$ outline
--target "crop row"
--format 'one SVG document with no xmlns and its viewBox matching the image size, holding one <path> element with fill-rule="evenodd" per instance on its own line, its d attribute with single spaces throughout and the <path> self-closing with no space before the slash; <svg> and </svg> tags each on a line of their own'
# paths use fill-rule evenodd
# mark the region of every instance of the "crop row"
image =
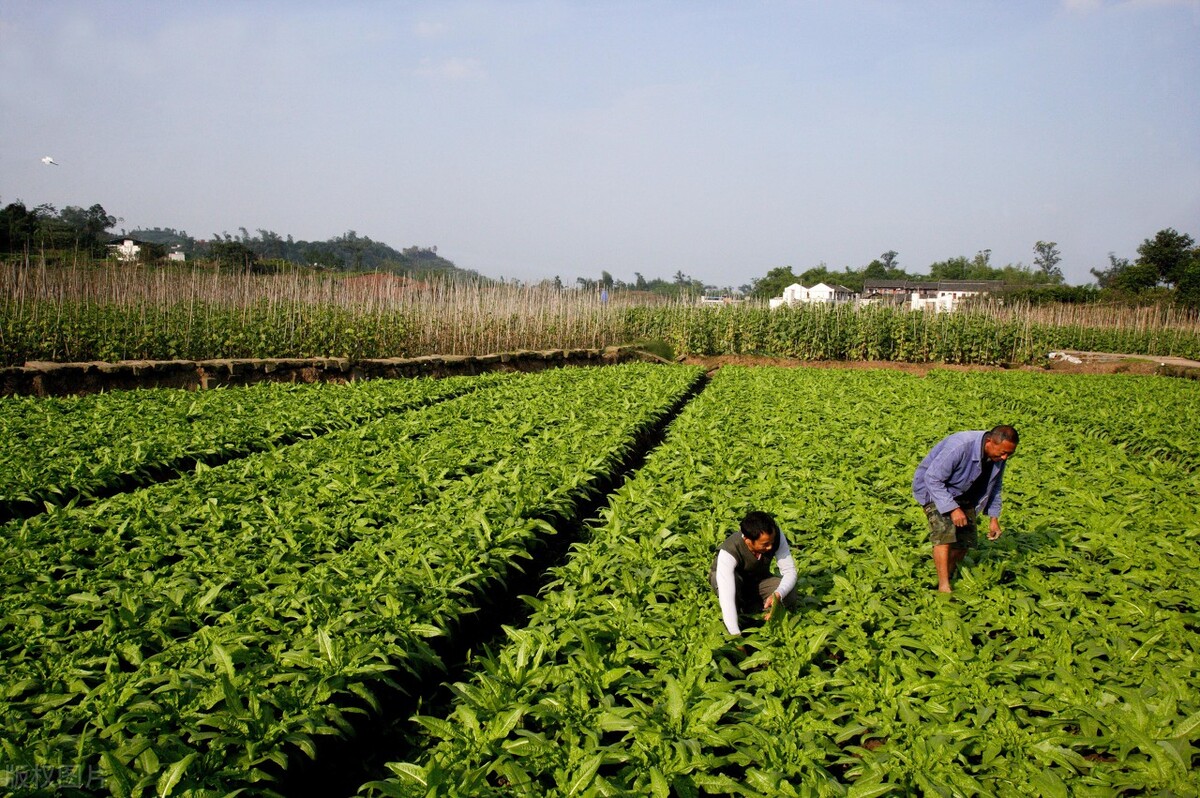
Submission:
<svg viewBox="0 0 1200 798">
<path fill-rule="evenodd" d="M 351 282 L 335 279 L 307 297 L 281 295 L 278 281 L 255 279 L 205 299 L 217 286 L 179 286 L 181 296 L 147 296 L 146 290 L 160 275 L 123 276 L 133 282 L 104 291 L 125 299 L 117 304 L 65 297 L 92 288 L 65 287 L 51 299 L 13 298 L 0 289 L 0 364 L 17 365 L 30 360 L 72 361 L 139 359 L 163 360 L 244 357 L 409 357 L 428 354 L 478 354 L 518 349 L 599 347 L 652 337 L 669 341 L 680 354 L 717 355 L 761 354 L 796 358 L 968 363 L 1031 363 L 1043 361 L 1049 352 L 1064 349 L 1200 357 L 1200 338 L 1195 319 L 1180 311 L 1078 305 L 1052 308 L 994 306 L 956 313 L 928 313 L 905 308 L 808 305 L 770 310 L 755 302 L 715 308 L 676 303 L 637 307 L 615 297 L 605 304 L 589 292 L 544 290 L 533 287 L 406 286 L 396 294 L 356 297 Z"/>
<path fill-rule="evenodd" d="M 1200 391 L 1188 380 L 1151 380 L 1125 375 L 1075 375 L 1063 380 L 1048 380 L 1036 373 L 1010 372 L 972 376 L 968 381 L 987 393 L 991 402 L 1007 411 L 1029 414 L 1051 422 L 1058 421 L 1089 436 L 1112 443 L 1134 455 L 1175 462 L 1193 470 L 1200 468 L 1200 425 L 1185 423 L 1200 416 Z M 951 372 L 941 372 L 936 377 L 947 382 L 947 390 L 955 390 L 954 383 L 962 384 L 964 378 Z"/>
<path fill-rule="evenodd" d="M 197 462 L 215 462 L 359 424 L 373 418 L 410 409 L 485 386 L 503 375 L 475 379 L 455 378 L 447 380 L 414 379 L 307 385 L 264 383 L 244 388 L 193 392 L 182 390 L 140 390 L 60 398 L 0 397 L 0 436 L 7 442 L 0 454 L 0 519 L 10 518 L 14 511 L 40 509 L 43 503 L 60 505 L 73 498 L 107 493 L 123 487 L 130 487 Z"/>
<path fill-rule="evenodd" d="M 487 592 L 496 589 L 554 531 L 545 520 L 572 514 L 574 505 L 617 465 L 635 441 L 698 379 L 698 370 L 631 365 L 599 369 L 561 369 L 515 379 L 437 405 L 235 461 L 167 484 L 40 516 L 4 527 L 3 598 L 0 607 L 0 655 L 6 663 L 3 752 L 14 769 L 94 764 L 115 795 L 171 794 L 196 789 L 265 791 L 300 751 L 311 756 L 320 737 L 350 733 L 355 717 L 374 710 L 378 689 L 414 689 L 441 665 L 427 638 L 451 633 Z"/>
<path fill-rule="evenodd" d="M 701 307 L 633 307 L 623 311 L 629 336 L 663 338 L 680 353 L 702 355 L 770 355 L 812 360 L 876 360 L 988 364 L 1025 364 L 1043 362 L 1050 351 L 1066 349 L 1200 357 L 1200 337 L 1190 325 L 1105 325 L 1040 322 L 1030 314 L 1007 314 L 991 308 L 934 314 L 889 306 L 812 305 L 771 309 L 753 306 Z"/>
<path fill-rule="evenodd" d="M 723 370 L 672 425 L 667 440 L 618 492 L 600 522 L 538 598 L 530 622 L 481 663 L 473 679 L 455 686 L 458 698 L 448 717 L 421 717 L 420 756 L 391 764 L 392 777 L 363 786 L 369 795 L 700 795 L 792 796 L 1196 794 L 1200 761 L 1200 624 L 1193 581 L 1200 564 L 1197 476 L 1183 465 L 1145 459 L 1089 433 L 1090 419 L 1054 411 L 1056 374 L 1023 384 L 1033 413 L 998 405 L 975 374 L 928 380 L 890 372 Z M 952 599 L 935 592 L 924 519 L 908 493 L 912 470 L 928 448 L 949 431 L 1016 423 L 1023 439 L 1006 478 L 1004 536 L 971 555 Z M 749 508 L 775 512 L 792 544 L 800 574 L 801 608 L 749 631 L 745 658 L 725 635 L 706 575 L 715 547 Z M 1103 408 L 1108 381 L 1089 381 L 1094 408 Z"/>
</svg>

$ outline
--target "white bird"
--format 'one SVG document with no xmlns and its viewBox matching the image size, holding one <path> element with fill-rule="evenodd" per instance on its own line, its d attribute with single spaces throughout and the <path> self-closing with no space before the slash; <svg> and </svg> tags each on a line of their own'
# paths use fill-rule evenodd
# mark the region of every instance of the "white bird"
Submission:
<svg viewBox="0 0 1200 798">
<path fill-rule="evenodd" d="M 42 163 L 48 165 L 60 165 L 50 156 L 46 156 L 40 159 Z"/>
</svg>

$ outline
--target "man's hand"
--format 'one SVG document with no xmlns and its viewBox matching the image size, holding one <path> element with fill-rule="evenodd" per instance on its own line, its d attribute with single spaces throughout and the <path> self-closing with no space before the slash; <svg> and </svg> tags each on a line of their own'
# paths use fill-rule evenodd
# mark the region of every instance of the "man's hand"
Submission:
<svg viewBox="0 0 1200 798">
<path fill-rule="evenodd" d="M 951 511 L 950 517 L 954 525 L 961 528 L 967 526 L 968 520 L 966 513 L 960 508 L 957 507 Z"/>
<path fill-rule="evenodd" d="M 773 611 L 774 606 L 778 603 L 782 602 L 782 599 L 778 592 L 774 592 L 764 602 L 763 608 L 764 610 L 764 620 L 769 621 Z"/>
<path fill-rule="evenodd" d="M 988 540 L 991 541 L 997 540 L 1001 536 L 1002 531 L 997 518 L 991 518 L 989 528 L 987 535 Z"/>
</svg>

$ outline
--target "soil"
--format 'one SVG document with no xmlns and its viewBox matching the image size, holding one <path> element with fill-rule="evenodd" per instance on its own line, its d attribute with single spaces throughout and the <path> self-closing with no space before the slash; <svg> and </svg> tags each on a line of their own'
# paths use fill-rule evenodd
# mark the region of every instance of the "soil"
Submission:
<svg viewBox="0 0 1200 798">
<path fill-rule="evenodd" d="M 1018 366 L 1011 367 L 936 363 L 910 363 L 887 361 L 811 361 L 774 357 L 742 356 L 684 357 L 681 362 L 701 366 L 711 373 L 726 365 L 858 369 L 893 369 L 924 376 L 932 369 L 974 372 L 1016 370 L 1080 374 L 1120 374 L 1149 375 L 1162 374 L 1161 364 L 1186 369 L 1200 369 L 1200 362 L 1174 357 L 1159 357 L 1105 353 L 1072 352 L 1068 354 L 1081 362 L 1075 363 L 1065 359 L 1050 360 L 1044 365 Z"/>
</svg>

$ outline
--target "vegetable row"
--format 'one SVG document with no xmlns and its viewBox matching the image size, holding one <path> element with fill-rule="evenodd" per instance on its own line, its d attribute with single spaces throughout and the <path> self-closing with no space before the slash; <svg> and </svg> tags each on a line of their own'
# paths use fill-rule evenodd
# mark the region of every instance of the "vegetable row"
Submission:
<svg viewBox="0 0 1200 798">
<path fill-rule="evenodd" d="M 427 638 L 453 633 L 464 619 L 554 532 L 546 519 L 573 514 L 575 504 L 613 471 L 633 445 L 699 378 L 699 370 L 631 364 L 601 369 L 561 369 L 525 376 L 408 414 L 387 416 L 360 427 L 259 454 L 156 487 L 10 524 L 4 529 L 3 600 L 0 604 L 0 654 L 6 663 L 5 705 L 0 713 L 5 757 L 23 768 L 94 762 L 113 795 L 174 794 L 196 789 L 265 791 L 299 752 L 312 755 L 321 736 L 350 734 L 356 716 L 373 711 L 379 689 L 415 689 L 441 665 Z"/>
<path fill-rule="evenodd" d="M 359 381 L 347 384 L 296 384 L 262 383 L 242 388 L 220 388 L 197 392 L 169 389 L 139 390 L 60 398 L 0 397 L 0 436 L 7 442 L 0 454 L 0 520 L 40 510 L 43 504 L 61 505 L 76 497 L 108 493 L 153 481 L 156 476 L 182 470 L 197 462 L 215 463 L 293 441 L 355 426 L 369 419 L 400 412 L 466 392 L 505 378 L 500 374 L 474 378 Z"/>
<path fill-rule="evenodd" d="M 1200 754 L 1200 624 L 1194 584 L 1200 560 L 1197 476 L 1182 464 L 1140 455 L 1092 434 L 1114 381 L 1081 380 L 1082 401 L 1055 407 L 1062 374 L 1021 382 L 1024 411 L 995 400 L 991 376 L 956 374 L 927 379 L 891 372 L 725 368 L 672 425 L 667 440 L 614 498 L 603 518 L 535 602 L 531 621 L 482 662 L 446 717 L 422 717 L 416 755 L 391 763 L 391 777 L 362 786 L 366 795 L 729 795 L 774 796 L 1195 794 Z M 908 492 L 912 470 L 928 448 L 949 431 L 1017 424 L 1023 439 L 1006 477 L 1004 535 L 969 556 L 952 599 L 936 593 L 924 518 Z M 749 509 L 767 509 L 780 520 L 799 562 L 801 606 L 735 641 L 726 637 L 706 575 L 715 548 Z M 1161 381 L 1139 383 L 1155 418 L 1177 401 Z"/>
</svg>

